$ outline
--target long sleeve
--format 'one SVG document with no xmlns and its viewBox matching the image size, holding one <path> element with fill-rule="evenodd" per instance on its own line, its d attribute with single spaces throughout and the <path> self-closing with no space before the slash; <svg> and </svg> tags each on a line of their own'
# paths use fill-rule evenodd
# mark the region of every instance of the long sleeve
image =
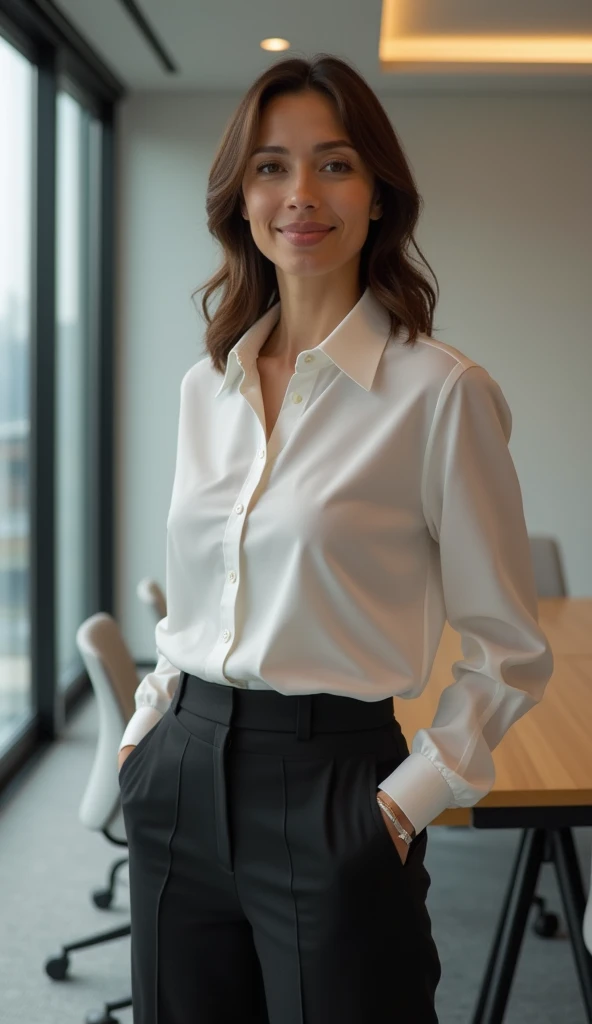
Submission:
<svg viewBox="0 0 592 1024">
<path fill-rule="evenodd" d="M 439 546 L 442 584 L 447 620 L 461 634 L 463 658 L 452 665 L 453 682 L 442 692 L 432 726 L 418 731 L 412 741 L 409 757 L 379 786 L 393 798 L 418 832 L 447 807 L 473 806 L 490 791 L 496 778 L 492 753 L 510 726 L 538 702 L 553 671 L 553 657 L 546 637 L 539 626 L 536 588 L 519 482 L 508 447 L 512 424 L 511 412 L 500 388 L 483 367 L 473 364 L 463 368 L 460 364 L 446 380 L 439 397 L 426 447 L 422 487 L 423 512 L 430 533 Z"/>
<path fill-rule="evenodd" d="M 119 749 L 127 745 L 137 745 L 166 712 L 174 696 L 180 677 L 180 670 L 173 665 L 159 649 L 159 631 L 168 627 L 168 617 L 166 616 L 156 624 L 155 631 L 156 648 L 158 656 L 156 667 L 142 679 L 134 694 L 136 710 L 127 725 L 121 741 Z M 182 442 L 184 398 L 189 371 L 181 380 L 177 432 L 177 443 L 175 457 L 175 470 L 173 484 L 173 493 L 180 471 Z M 168 516 L 167 518 L 167 536 L 166 591 L 167 608 L 170 608 L 170 564 L 168 556 Z"/>
<path fill-rule="evenodd" d="M 127 745 L 137 745 L 140 741 L 161 718 L 166 712 L 172 700 L 180 678 L 180 670 L 176 668 L 160 652 L 155 669 L 144 676 L 135 692 L 135 698 L 136 710 L 127 725 L 120 744 L 119 749 Z"/>
</svg>

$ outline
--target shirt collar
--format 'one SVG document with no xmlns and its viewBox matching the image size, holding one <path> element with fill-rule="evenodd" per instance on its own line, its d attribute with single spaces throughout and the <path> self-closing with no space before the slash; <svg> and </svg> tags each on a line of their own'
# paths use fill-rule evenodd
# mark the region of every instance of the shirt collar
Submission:
<svg viewBox="0 0 592 1024">
<path fill-rule="evenodd" d="M 315 367 L 332 363 L 337 366 L 353 380 L 367 391 L 371 388 L 382 353 L 391 332 L 390 314 L 374 295 L 368 286 L 360 299 L 335 329 L 317 346 L 299 353 L 295 368 L 297 372 L 309 368 L 305 358 L 308 353 L 315 355 Z M 249 373 L 255 364 L 258 353 L 280 316 L 280 301 L 269 309 L 250 327 L 229 352 L 224 377 L 215 397 L 232 385 L 239 375 Z"/>
</svg>

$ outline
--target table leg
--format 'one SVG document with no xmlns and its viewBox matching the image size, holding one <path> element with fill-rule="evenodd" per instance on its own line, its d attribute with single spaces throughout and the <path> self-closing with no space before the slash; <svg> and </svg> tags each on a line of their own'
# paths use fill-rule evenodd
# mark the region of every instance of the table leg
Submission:
<svg viewBox="0 0 592 1024">
<path fill-rule="evenodd" d="M 588 1021 L 592 1023 L 592 958 L 585 945 L 583 937 L 583 922 L 586 900 L 580 867 L 571 829 L 566 828 L 548 830 L 553 844 L 553 858 L 572 946 L 575 964 L 580 984 Z"/>
<path fill-rule="evenodd" d="M 491 948 L 485 972 L 482 981 L 479 999 L 474 1013 L 473 1024 L 480 1024 L 498 955 L 504 929 L 515 885 L 520 862 L 522 857 L 527 834 L 527 829 L 522 829 L 519 846 L 515 858 L 510 878 L 507 887 L 503 906 L 499 917 L 495 936 Z"/>
<path fill-rule="evenodd" d="M 473 1019 L 471 1024 L 501 1024 L 504 1014 L 529 914 L 545 852 L 546 829 L 538 828 L 524 829 L 507 891 Z"/>
</svg>

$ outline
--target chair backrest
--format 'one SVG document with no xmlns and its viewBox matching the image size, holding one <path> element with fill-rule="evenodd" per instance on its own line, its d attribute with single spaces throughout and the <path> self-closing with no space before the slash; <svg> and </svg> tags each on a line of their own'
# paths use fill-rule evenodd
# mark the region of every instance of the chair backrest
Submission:
<svg viewBox="0 0 592 1024">
<path fill-rule="evenodd" d="M 91 681 L 98 708 L 98 736 L 94 762 L 79 810 L 79 818 L 87 828 L 101 831 L 120 817 L 120 795 L 118 775 L 117 754 L 124 730 L 135 710 L 134 695 L 139 683 L 136 667 L 116 621 L 107 613 L 100 612 L 83 621 L 76 633 L 77 645 Z"/>
<path fill-rule="evenodd" d="M 159 621 L 167 615 L 166 601 L 164 593 L 162 589 L 156 581 L 148 577 L 146 577 L 139 582 L 136 589 L 137 595 L 141 601 L 151 607 L 155 615 L 156 621 Z"/>
<path fill-rule="evenodd" d="M 564 570 L 557 541 L 553 537 L 534 535 L 529 537 L 537 591 L 538 597 L 562 597 L 568 594 Z"/>
<path fill-rule="evenodd" d="M 592 954 L 592 864 L 591 862 L 590 877 L 590 882 L 588 891 L 588 895 L 583 922 L 583 936 L 584 942 L 589 953 Z"/>
</svg>

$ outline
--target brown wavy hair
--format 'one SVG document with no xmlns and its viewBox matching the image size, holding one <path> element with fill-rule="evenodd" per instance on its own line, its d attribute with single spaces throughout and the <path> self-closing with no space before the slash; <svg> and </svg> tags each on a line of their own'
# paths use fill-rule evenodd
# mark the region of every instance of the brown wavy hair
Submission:
<svg viewBox="0 0 592 1024">
<path fill-rule="evenodd" d="M 309 60 L 297 57 L 276 61 L 254 81 L 226 126 L 210 171 L 206 196 L 207 228 L 223 249 L 223 261 L 217 272 L 191 295 L 203 291 L 202 308 L 206 323 L 205 344 L 214 369 L 224 372 L 229 351 L 254 322 L 280 299 L 275 266 L 258 248 L 253 240 L 249 222 L 241 216 L 242 182 L 248 160 L 256 141 L 261 115 L 267 103 L 278 95 L 315 90 L 333 101 L 344 128 L 368 168 L 374 173 L 383 215 L 377 220 L 369 220 L 368 235 L 360 254 L 359 279 L 361 293 L 369 286 L 378 300 L 390 312 L 393 334 L 402 326 L 409 332 L 405 344 L 415 344 L 418 333 L 432 335 L 434 310 L 439 294 L 439 284 L 413 236 L 423 204 L 410 168 L 395 130 L 375 93 L 352 65 L 334 55 L 319 53 Z M 435 281 L 436 291 L 415 265 L 416 261 L 407 251 L 412 244 Z M 208 309 L 210 297 L 221 288 L 221 298 L 213 318 Z"/>
</svg>

